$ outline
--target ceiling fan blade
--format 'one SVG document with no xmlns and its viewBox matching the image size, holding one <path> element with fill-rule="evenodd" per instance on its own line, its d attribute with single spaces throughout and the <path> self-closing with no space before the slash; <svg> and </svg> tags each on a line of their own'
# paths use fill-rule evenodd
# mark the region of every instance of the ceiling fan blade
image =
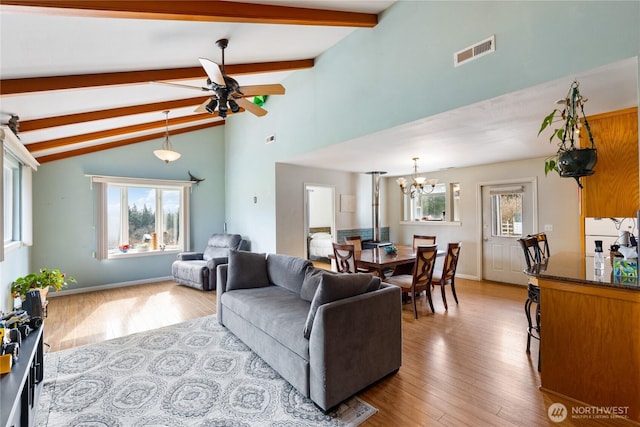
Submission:
<svg viewBox="0 0 640 427">
<path fill-rule="evenodd" d="M 267 84 L 265 85 L 258 85 L 240 86 L 239 91 L 245 96 L 249 96 L 272 95 L 281 95 L 285 94 L 285 88 L 280 84 Z"/>
<path fill-rule="evenodd" d="M 205 58 L 199 58 L 200 63 L 206 72 L 210 80 L 215 83 L 221 86 L 226 86 L 225 80 L 220 68 L 217 64 L 210 60 Z"/>
<path fill-rule="evenodd" d="M 205 108 L 210 101 L 210 99 L 207 99 L 195 109 L 194 112 L 199 113 L 208 113 Z"/>
<path fill-rule="evenodd" d="M 259 117 L 266 115 L 267 111 L 250 101 L 244 98 L 233 98 L 239 106 Z"/>
<path fill-rule="evenodd" d="M 186 85 L 174 83 L 157 81 L 151 81 L 150 83 L 154 84 L 165 85 L 183 88 L 200 91 L 210 91 L 210 89 L 209 88 Z"/>
</svg>

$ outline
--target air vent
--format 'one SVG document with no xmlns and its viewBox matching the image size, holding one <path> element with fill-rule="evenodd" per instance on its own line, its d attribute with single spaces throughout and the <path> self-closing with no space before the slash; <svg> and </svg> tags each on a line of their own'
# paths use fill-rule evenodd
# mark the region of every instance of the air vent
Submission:
<svg viewBox="0 0 640 427">
<path fill-rule="evenodd" d="M 494 35 L 482 41 L 464 49 L 455 53 L 454 56 L 454 66 L 458 67 L 457 66 L 475 59 L 479 57 L 495 51 L 495 35 Z"/>
</svg>

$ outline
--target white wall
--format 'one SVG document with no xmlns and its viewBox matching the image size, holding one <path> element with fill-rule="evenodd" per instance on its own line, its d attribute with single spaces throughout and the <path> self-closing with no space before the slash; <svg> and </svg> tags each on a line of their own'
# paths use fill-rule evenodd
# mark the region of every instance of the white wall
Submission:
<svg viewBox="0 0 640 427">
<path fill-rule="evenodd" d="M 334 200 L 331 198 L 333 193 L 331 187 L 307 186 L 308 196 L 308 219 L 310 228 L 329 227 L 333 224 L 333 212 Z"/>
<path fill-rule="evenodd" d="M 350 173 L 291 165 L 279 163 L 276 167 L 276 252 L 295 256 L 304 257 L 304 250 L 306 242 L 306 236 L 304 228 L 304 183 L 335 186 L 336 230 L 371 227 L 371 176 L 364 174 Z M 356 197 L 356 207 L 355 212 L 340 212 L 339 199 L 341 194 L 352 195 Z M 381 206 L 385 206 L 386 185 L 383 179 L 381 183 Z M 380 226 L 386 226 L 386 209 L 382 208 Z"/>
</svg>

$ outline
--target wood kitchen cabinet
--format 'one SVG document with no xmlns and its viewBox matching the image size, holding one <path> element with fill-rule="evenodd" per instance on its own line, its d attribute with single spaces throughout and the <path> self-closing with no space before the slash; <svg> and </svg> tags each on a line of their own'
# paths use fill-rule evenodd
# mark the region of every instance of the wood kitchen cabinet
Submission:
<svg viewBox="0 0 640 427">
<path fill-rule="evenodd" d="M 589 122 L 597 150 L 598 160 L 594 168 L 595 174 L 581 180 L 585 187 L 581 192 L 582 217 L 628 217 L 635 218 L 640 205 L 639 198 L 638 112 L 638 111 L 638 107 L 626 109 L 588 117 Z M 588 138 L 585 130 L 581 134 L 581 146 L 589 146 Z"/>
</svg>

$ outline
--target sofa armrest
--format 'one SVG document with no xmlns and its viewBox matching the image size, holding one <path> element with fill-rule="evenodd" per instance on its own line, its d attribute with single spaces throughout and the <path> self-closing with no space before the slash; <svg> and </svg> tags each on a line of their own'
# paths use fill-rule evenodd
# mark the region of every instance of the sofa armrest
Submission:
<svg viewBox="0 0 640 427">
<path fill-rule="evenodd" d="M 216 270 L 218 265 L 224 264 L 228 264 L 228 257 L 214 257 L 216 258 L 212 258 L 207 261 L 207 267 L 212 270 L 213 270 L 213 276 L 217 275 L 216 274 L 215 272 Z"/>
<path fill-rule="evenodd" d="M 217 311 L 217 319 L 220 324 L 224 326 L 223 319 L 223 311 L 221 301 L 222 295 L 226 290 L 227 276 L 228 268 L 228 264 L 221 264 L 216 267 L 217 284 L 216 289 Z"/>
<path fill-rule="evenodd" d="M 203 260 L 203 253 L 199 252 L 185 252 L 177 254 L 178 261 L 179 260 L 185 261 L 194 260 Z"/>
<path fill-rule="evenodd" d="M 383 283 L 379 290 L 332 302 L 319 307 L 314 322 L 309 341 L 310 365 L 310 396 L 313 401 L 326 411 L 374 382 L 399 369 L 402 355 L 402 315 L 401 288 Z"/>
<path fill-rule="evenodd" d="M 238 249 L 239 250 L 246 251 L 250 251 L 250 241 L 246 239 L 242 239 L 239 244 Z"/>
</svg>

